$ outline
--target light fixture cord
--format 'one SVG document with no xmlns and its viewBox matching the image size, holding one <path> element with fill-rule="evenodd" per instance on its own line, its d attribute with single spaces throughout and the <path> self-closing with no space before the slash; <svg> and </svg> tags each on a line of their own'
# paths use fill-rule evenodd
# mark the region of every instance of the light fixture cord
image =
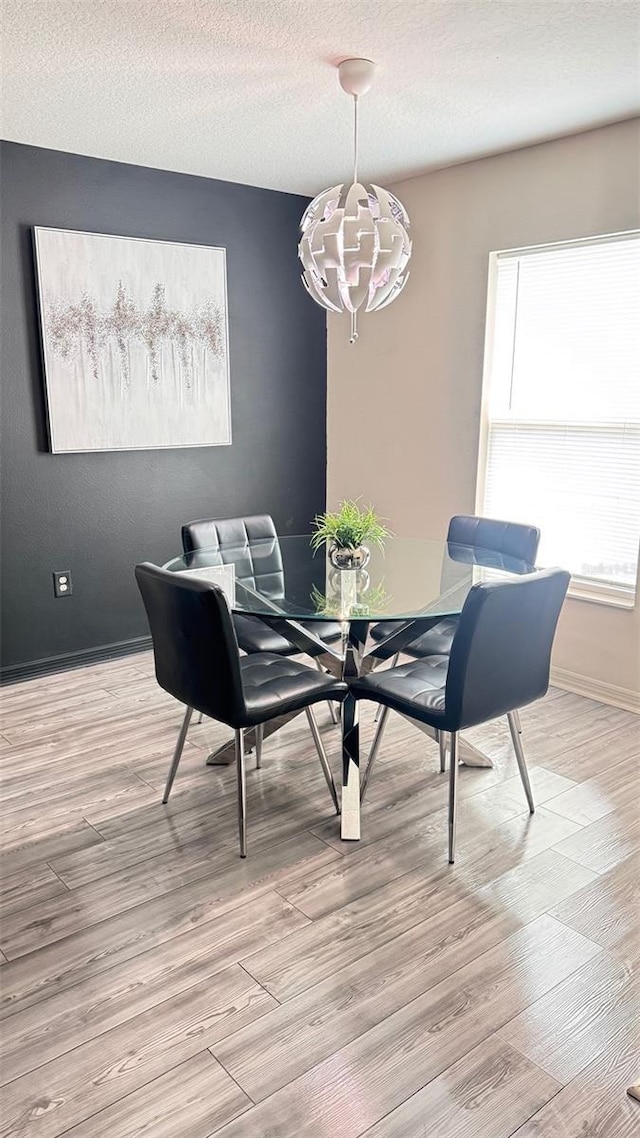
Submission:
<svg viewBox="0 0 640 1138">
<path fill-rule="evenodd" d="M 358 142 L 359 144 L 358 129 L 359 124 L 358 117 L 358 95 L 354 93 L 354 134 L 353 138 L 354 154 L 354 160 L 353 183 L 358 183 Z M 350 343 L 353 344 L 357 341 L 358 336 L 357 325 L 357 312 L 351 311 L 351 328 Z"/>
<path fill-rule="evenodd" d="M 358 95 L 354 93 L 354 166 L 353 181 L 355 184 L 358 180 Z"/>
</svg>

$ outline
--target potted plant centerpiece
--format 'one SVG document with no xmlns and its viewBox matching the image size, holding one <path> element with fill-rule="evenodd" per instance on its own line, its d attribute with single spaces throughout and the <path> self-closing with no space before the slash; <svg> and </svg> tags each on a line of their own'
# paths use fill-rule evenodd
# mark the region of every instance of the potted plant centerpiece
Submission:
<svg viewBox="0 0 640 1138">
<path fill-rule="evenodd" d="M 329 543 L 329 558 L 334 567 L 340 569 L 363 569 L 371 558 L 367 542 L 383 548 L 385 538 L 392 535 L 378 517 L 371 505 L 362 509 L 356 500 L 347 500 L 341 502 L 336 512 L 327 512 L 316 516 L 313 523 L 314 531 L 311 541 L 314 551 L 318 550 L 325 542 Z"/>
</svg>

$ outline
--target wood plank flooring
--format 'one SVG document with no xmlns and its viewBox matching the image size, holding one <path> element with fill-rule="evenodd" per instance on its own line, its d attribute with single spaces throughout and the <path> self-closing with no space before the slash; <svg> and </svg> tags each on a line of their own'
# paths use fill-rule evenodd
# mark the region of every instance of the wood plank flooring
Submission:
<svg viewBox="0 0 640 1138">
<path fill-rule="evenodd" d="M 14 685 L 0 691 L 3 794 L 0 897 L 0 1138 L 505 1138 L 626 1138 L 640 1133 L 640 1104 L 624 1093 L 640 1074 L 638 1043 L 640 938 L 640 718 L 559 690 L 521 714 L 537 812 L 528 816 L 505 722 L 469 732 L 469 738 L 494 757 L 494 769 L 461 769 L 458 862 L 446 864 L 446 786 L 435 745 L 401 718 L 392 716 L 363 812 L 363 841 L 344 844 L 303 717 L 265 744 L 262 770 L 248 773 L 249 857 L 237 856 L 234 770 L 205 767 L 206 755 L 229 734 L 211 721 L 192 726 L 170 804 L 161 806 L 161 791 L 183 711 L 156 686 L 147 654 Z M 322 705 L 317 717 L 338 777 L 339 736 Z M 364 705 L 363 751 L 373 737 L 372 708 Z"/>
</svg>

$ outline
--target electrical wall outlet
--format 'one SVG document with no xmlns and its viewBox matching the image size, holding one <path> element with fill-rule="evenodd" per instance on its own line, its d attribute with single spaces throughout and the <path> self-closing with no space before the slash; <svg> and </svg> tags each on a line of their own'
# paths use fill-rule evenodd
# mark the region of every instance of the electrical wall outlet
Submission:
<svg viewBox="0 0 640 1138">
<path fill-rule="evenodd" d="M 53 574 L 54 594 L 56 598 L 64 598 L 69 596 L 73 593 L 73 588 L 71 574 L 69 570 L 55 571 Z"/>
</svg>

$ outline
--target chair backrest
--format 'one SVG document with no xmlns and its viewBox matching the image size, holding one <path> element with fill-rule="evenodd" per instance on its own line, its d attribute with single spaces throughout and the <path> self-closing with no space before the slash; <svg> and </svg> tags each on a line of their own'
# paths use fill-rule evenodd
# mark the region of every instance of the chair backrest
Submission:
<svg viewBox="0 0 640 1138">
<path fill-rule="evenodd" d="M 502 554 L 525 562 L 532 567 L 535 563 L 541 532 L 535 527 L 527 525 L 474 516 L 458 515 L 451 518 L 447 538 L 448 542 L 463 546 L 476 547 Z"/>
<path fill-rule="evenodd" d="M 149 563 L 136 565 L 135 573 L 149 621 L 153 644 L 156 676 L 159 685 L 182 703 L 234 727 L 242 726 L 246 710 L 241 677 L 238 645 L 228 605 L 223 591 L 214 583 L 191 578 L 167 571 Z"/>
<path fill-rule="evenodd" d="M 182 541 L 185 554 L 195 554 L 199 551 L 215 552 L 219 554 L 221 563 L 234 563 L 236 579 L 274 599 L 281 599 L 284 595 L 284 575 L 281 551 L 274 523 L 270 515 L 256 515 L 247 517 L 198 520 L 182 525 Z"/>
<path fill-rule="evenodd" d="M 570 579 L 570 574 L 561 569 L 551 569 L 509 580 L 480 583 L 472 587 L 467 597 L 452 644 L 445 691 L 445 714 L 451 730 L 457 730 L 498 717 L 540 698 L 548 689 L 551 651 L 558 619 Z"/>
</svg>

